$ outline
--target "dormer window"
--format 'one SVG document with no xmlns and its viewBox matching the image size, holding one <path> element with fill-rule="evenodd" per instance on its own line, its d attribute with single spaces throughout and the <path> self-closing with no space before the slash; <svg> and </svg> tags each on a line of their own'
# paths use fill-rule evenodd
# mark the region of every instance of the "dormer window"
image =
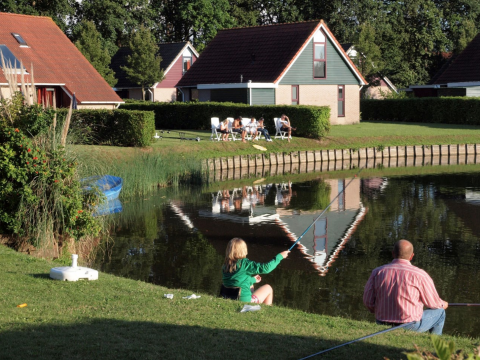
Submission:
<svg viewBox="0 0 480 360">
<path fill-rule="evenodd" d="M 20 46 L 24 46 L 26 47 L 28 46 L 26 42 L 22 37 L 20 34 L 16 33 L 11 33 L 12 35 L 17 41 L 20 45 Z"/>
<path fill-rule="evenodd" d="M 314 48 L 313 50 L 314 78 L 326 78 L 326 38 L 322 31 L 318 30 L 314 36 L 314 40 L 313 44 Z"/>
</svg>

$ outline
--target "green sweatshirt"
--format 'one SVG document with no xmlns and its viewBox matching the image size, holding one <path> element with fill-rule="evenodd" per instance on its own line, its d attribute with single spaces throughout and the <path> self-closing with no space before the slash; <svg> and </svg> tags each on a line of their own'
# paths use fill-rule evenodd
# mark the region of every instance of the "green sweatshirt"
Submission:
<svg viewBox="0 0 480 360">
<path fill-rule="evenodd" d="M 277 254 L 272 260 L 266 263 L 257 263 L 246 258 L 238 260 L 236 266 L 236 271 L 229 273 L 222 270 L 223 276 L 223 285 L 226 287 L 241 287 L 240 301 L 250 302 L 252 294 L 250 288 L 256 281 L 254 275 L 268 274 L 275 269 L 283 258 L 282 254 Z"/>
</svg>

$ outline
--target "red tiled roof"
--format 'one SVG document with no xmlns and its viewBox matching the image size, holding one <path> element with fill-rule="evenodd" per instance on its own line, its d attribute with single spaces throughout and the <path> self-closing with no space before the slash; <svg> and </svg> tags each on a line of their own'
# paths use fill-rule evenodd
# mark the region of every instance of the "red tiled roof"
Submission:
<svg viewBox="0 0 480 360">
<path fill-rule="evenodd" d="M 122 100 L 54 22 L 50 17 L 32 16 L 4 13 L 0 13 L 0 44 L 5 44 L 17 59 L 22 61 L 25 68 L 30 74 L 32 63 L 34 72 L 34 80 L 36 84 L 64 84 L 68 91 L 75 92 L 78 103 L 87 102 L 123 102 Z M 10 33 L 19 33 L 29 46 L 23 48 Z M 2 71 L 0 71 L 0 83 L 7 82 Z"/>
<path fill-rule="evenodd" d="M 435 79 L 431 84 L 443 84 L 455 82 L 476 82 L 480 81 L 480 66 L 478 65 L 480 61 L 480 34 L 478 34 L 459 55 L 446 65 L 449 66 L 441 69 L 442 72 L 440 76 L 435 75 Z"/>
<path fill-rule="evenodd" d="M 335 43 L 361 79 L 366 82 L 348 57 L 323 21 L 312 21 L 230 29 L 220 30 L 191 68 L 178 83 L 176 87 L 193 86 L 201 84 L 239 83 L 241 74 L 244 82 L 271 83 L 278 81 L 320 25 L 322 24 Z"/>
</svg>

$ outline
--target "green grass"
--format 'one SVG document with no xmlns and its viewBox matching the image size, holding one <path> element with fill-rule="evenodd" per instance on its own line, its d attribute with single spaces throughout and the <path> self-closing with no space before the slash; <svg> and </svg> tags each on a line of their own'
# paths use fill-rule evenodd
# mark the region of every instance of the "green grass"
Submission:
<svg viewBox="0 0 480 360">
<path fill-rule="evenodd" d="M 311 314 L 275 306 L 262 306 L 261 312 L 239 313 L 242 304 L 204 294 L 198 300 L 186 300 L 181 297 L 191 295 L 190 291 L 171 289 L 100 273 L 98 281 L 61 282 L 49 279 L 49 270 L 59 263 L 36 259 L 0 245 L 0 260 L 2 264 L 0 311 L 0 343 L 2 359 L 172 359 L 297 359 L 386 328 L 371 323 Z M 398 330 L 337 349 L 321 359 L 381 359 L 385 356 L 391 359 L 406 359 L 402 352 L 414 350 L 414 344 L 433 350 L 428 335 Z M 471 352 L 479 340 L 446 336 L 447 340 L 454 339 L 458 347 Z M 169 300 L 162 296 L 166 293 L 174 293 L 174 300 Z M 20 303 L 28 303 L 27 307 L 17 308 Z"/>
<path fill-rule="evenodd" d="M 210 131 L 199 131 L 185 130 L 185 137 L 190 138 L 201 137 L 201 142 L 188 140 L 184 142 L 180 140 L 178 131 L 163 132 L 162 139 L 155 141 L 151 148 L 155 151 L 163 151 L 187 153 L 195 154 L 199 159 L 262 153 L 251 145 L 258 144 L 267 148 L 267 152 L 275 153 L 322 149 L 337 149 L 387 146 L 410 145 L 459 144 L 480 142 L 480 126 L 394 122 L 381 122 L 365 121 L 358 124 L 340 126 L 333 126 L 328 136 L 320 140 L 302 138 L 293 136 L 292 143 L 276 138 L 271 144 L 264 141 L 242 143 L 241 141 L 229 142 L 210 141 Z"/>
</svg>

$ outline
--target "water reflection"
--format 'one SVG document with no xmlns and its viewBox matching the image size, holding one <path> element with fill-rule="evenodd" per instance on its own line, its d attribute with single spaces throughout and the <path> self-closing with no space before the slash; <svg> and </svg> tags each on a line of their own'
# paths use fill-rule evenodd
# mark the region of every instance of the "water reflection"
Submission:
<svg viewBox="0 0 480 360">
<path fill-rule="evenodd" d="M 450 302 L 478 302 L 480 298 L 478 279 L 480 267 L 480 223 L 477 219 L 480 212 L 480 172 L 411 176 L 382 176 L 366 178 L 320 178 L 299 182 L 294 177 L 277 182 L 245 182 L 204 191 L 199 188 L 190 188 L 172 193 L 160 193 L 148 199 L 132 200 L 123 203 L 124 212 L 115 215 L 115 222 L 112 226 L 113 240 L 104 245 L 104 256 L 98 256 L 97 269 L 170 287 L 218 294 L 221 281 L 221 266 L 227 242 L 234 236 L 244 237 L 249 247 L 249 258 L 258 261 L 268 261 L 275 254 L 289 248 L 329 203 L 334 200 L 329 210 L 304 236 L 288 258 L 273 273 L 263 277 L 275 290 L 277 304 L 312 312 L 352 318 L 374 320 L 362 305 L 363 288 L 373 268 L 391 261 L 392 245 L 400 238 L 408 238 L 415 246 L 414 264 L 426 270 L 433 278 L 442 297 Z M 448 310 L 445 332 L 480 336 L 479 309 L 453 308 Z"/>
</svg>

